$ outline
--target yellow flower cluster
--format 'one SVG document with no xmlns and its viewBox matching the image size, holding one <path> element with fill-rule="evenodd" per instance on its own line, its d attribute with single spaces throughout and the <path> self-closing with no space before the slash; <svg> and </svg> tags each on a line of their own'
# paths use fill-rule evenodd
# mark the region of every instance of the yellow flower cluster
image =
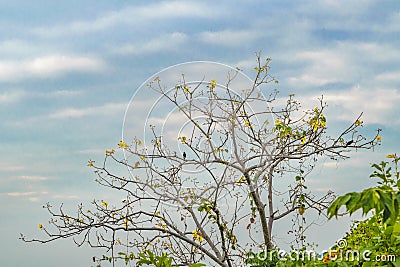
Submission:
<svg viewBox="0 0 400 267">
<path fill-rule="evenodd" d="M 246 180 L 247 179 L 243 176 L 238 180 L 236 182 L 237 184 L 241 184 L 245 182 Z"/>
<path fill-rule="evenodd" d="M 121 148 L 125 149 L 129 148 L 128 144 L 127 144 L 123 141 L 121 140 L 118 144 L 119 148 Z"/>
<path fill-rule="evenodd" d="M 317 128 L 322 128 L 326 126 L 326 122 L 324 121 L 315 120 L 310 123 L 313 130 L 313 131 L 317 131 L 319 129 Z"/>
<path fill-rule="evenodd" d="M 96 161 L 89 160 L 87 165 L 88 167 L 92 167 L 95 165 L 93 163 Z"/>
<path fill-rule="evenodd" d="M 393 154 L 389 154 L 385 157 L 388 158 L 396 158 L 396 154 L 395 153 Z"/>
<path fill-rule="evenodd" d="M 163 229 L 166 229 L 167 225 L 160 223 L 158 223 L 157 226 Z"/>
<path fill-rule="evenodd" d="M 252 128 L 252 126 L 249 120 L 246 120 L 245 122 L 245 126 L 249 128 Z"/>
<path fill-rule="evenodd" d="M 305 144 L 306 140 L 306 137 L 302 137 L 301 139 L 301 143 L 304 144 Z"/>
<path fill-rule="evenodd" d="M 313 111 L 316 113 L 317 113 L 310 121 L 309 123 L 314 132 L 315 130 L 316 132 L 319 128 L 323 128 L 326 127 L 326 120 L 325 116 L 321 113 L 319 113 L 319 110 L 317 106 Z"/>
<path fill-rule="evenodd" d="M 265 66 L 258 67 L 254 67 L 254 70 L 259 73 L 263 72 L 268 70 L 268 65 L 263 65 Z"/>
<path fill-rule="evenodd" d="M 184 144 L 186 143 L 186 137 L 184 136 L 180 137 L 178 137 L 178 141 L 179 139 L 183 145 Z"/>
<path fill-rule="evenodd" d="M 111 150 L 106 150 L 106 156 L 110 156 L 115 153 L 115 150 L 113 149 Z"/>
<path fill-rule="evenodd" d="M 209 84 L 210 89 L 214 89 L 216 86 L 216 80 L 214 79 L 213 78 L 210 82 L 210 86 Z"/>
<path fill-rule="evenodd" d="M 196 230 L 193 230 L 192 233 L 194 240 L 200 242 L 204 239 L 203 238 Z"/>
<path fill-rule="evenodd" d="M 129 220 L 125 219 L 124 220 L 124 228 L 127 229 L 128 229 L 128 224 Z"/>
</svg>

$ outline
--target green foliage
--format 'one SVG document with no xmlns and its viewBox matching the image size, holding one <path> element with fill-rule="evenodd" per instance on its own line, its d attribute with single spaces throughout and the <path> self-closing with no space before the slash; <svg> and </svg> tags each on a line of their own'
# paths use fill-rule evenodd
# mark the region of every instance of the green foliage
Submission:
<svg viewBox="0 0 400 267">
<path fill-rule="evenodd" d="M 373 266 L 400 266 L 400 259 L 399 255 L 400 247 L 400 223 L 396 222 L 392 226 L 384 223 L 381 215 L 374 215 L 374 216 L 364 221 L 354 223 L 351 229 L 351 232 L 346 235 L 345 239 L 347 242 L 347 247 L 360 252 L 361 254 L 368 250 L 368 258 L 374 261 Z M 372 266 L 370 262 L 360 257 L 360 260 L 356 262 L 362 266 Z M 390 257 L 394 256 L 396 257 L 396 261 L 389 261 Z M 378 263 L 377 259 L 381 260 Z"/>
<path fill-rule="evenodd" d="M 341 206 L 345 206 L 347 211 L 351 214 L 361 209 L 364 215 L 373 210 L 374 214 L 371 218 L 364 221 L 355 223 L 351 228 L 351 232 L 347 234 L 345 238 L 347 246 L 345 249 L 357 250 L 361 254 L 367 250 L 369 254 L 369 258 L 373 260 L 379 257 L 395 257 L 395 261 L 378 261 L 369 262 L 362 259 L 353 263 L 359 266 L 400 266 L 400 213 L 399 207 L 400 199 L 400 184 L 398 167 L 398 163 L 400 159 L 396 154 L 390 154 L 386 156 L 393 159 L 391 163 L 383 161 L 379 164 L 372 164 L 373 172 L 369 178 L 378 178 L 378 186 L 364 190 L 361 192 L 352 192 L 339 197 L 334 201 L 328 209 L 329 219 L 337 215 Z"/>
<path fill-rule="evenodd" d="M 328 213 L 330 218 L 338 216 L 338 212 L 341 207 L 345 205 L 347 211 L 351 214 L 361 209 L 364 215 L 373 210 L 374 215 L 370 218 L 360 222 L 355 222 L 352 226 L 350 232 L 343 238 L 341 243 L 334 246 L 328 251 L 321 255 L 310 256 L 304 248 L 296 253 L 294 252 L 279 259 L 272 257 L 268 257 L 263 261 L 254 257 L 245 262 L 253 266 L 347 266 L 400 266 L 400 212 L 399 208 L 400 198 L 400 183 L 399 178 L 398 163 L 400 159 L 396 154 L 391 154 L 386 157 L 393 159 L 391 163 L 383 161 L 379 164 L 372 164 L 374 170 L 370 177 L 379 179 L 377 187 L 369 188 L 361 192 L 351 192 L 337 198 L 328 209 Z M 275 260 L 275 265 L 271 259 Z"/>
<path fill-rule="evenodd" d="M 141 266 L 144 264 L 156 267 L 170 267 L 179 266 L 177 265 L 172 265 L 173 259 L 172 257 L 168 257 L 168 253 L 162 253 L 161 257 L 154 254 L 154 253 L 148 250 L 146 253 L 139 253 L 139 259 L 136 264 L 137 266 Z M 201 263 L 196 263 L 188 266 L 189 267 L 199 267 L 206 266 L 205 264 Z"/>
<path fill-rule="evenodd" d="M 394 168 L 390 167 L 388 162 L 383 161 L 379 164 L 373 164 L 372 166 L 375 170 L 370 176 L 370 178 L 377 178 L 381 180 L 378 182 L 378 186 L 364 190 L 361 192 L 351 192 L 337 198 L 328 209 L 329 218 L 331 218 L 338 215 L 339 209 L 343 206 L 345 206 L 347 211 L 351 214 L 358 210 L 362 209 L 363 216 L 364 215 L 373 210 L 376 214 L 382 214 L 383 223 L 390 222 L 395 223 L 399 216 L 400 190 L 400 184 L 398 166 L 399 157 L 394 154 L 389 154 L 387 158 L 394 158 L 393 162 Z"/>
<path fill-rule="evenodd" d="M 265 266 L 272 266 L 291 267 L 303 266 L 307 267 L 314 266 L 336 266 L 340 267 L 345 266 L 393 266 L 397 267 L 400 266 L 400 223 L 398 222 L 392 225 L 384 224 L 381 215 L 376 215 L 364 221 L 356 222 L 352 225 L 351 230 L 341 241 L 341 243 L 334 246 L 328 251 L 321 255 L 311 254 L 304 249 L 285 256 L 276 261 L 276 265 L 270 265 L 268 260 L 263 262 L 254 260 L 248 263 L 258 267 Z"/>
</svg>

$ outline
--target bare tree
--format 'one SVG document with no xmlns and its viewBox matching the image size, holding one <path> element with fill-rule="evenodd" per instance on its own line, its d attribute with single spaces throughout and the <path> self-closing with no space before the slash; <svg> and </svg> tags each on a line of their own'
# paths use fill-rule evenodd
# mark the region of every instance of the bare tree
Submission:
<svg viewBox="0 0 400 267">
<path fill-rule="evenodd" d="M 326 104 L 321 96 L 313 110 L 303 110 L 293 94 L 279 107 L 276 89 L 265 97 L 262 91 L 266 85 L 277 83 L 269 73 L 271 59 L 262 60 L 257 54 L 256 76 L 250 87 L 243 88 L 238 92 L 230 90 L 240 70 L 229 72 L 225 81 L 208 80 L 186 83 L 184 74 L 172 89 L 164 86 L 161 77 L 155 77 L 148 85 L 148 90 L 153 90 L 179 110 L 180 114 L 186 118 L 186 132 L 175 132 L 180 148 L 170 145 L 157 127 L 150 124 L 151 142 L 149 146 L 137 137 L 121 141 L 117 146 L 125 152 L 125 157 L 119 156 L 115 150 L 107 150 L 104 162 L 99 165 L 91 160 L 88 165 L 93 168 L 99 177 L 96 181 L 104 186 L 126 192 L 126 197 L 118 207 L 112 206 L 103 200 L 93 202 L 95 211 L 85 210 L 82 204 L 75 215 L 65 214 L 62 208 L 54 210 L 49 203 L 46 207 L 51 215 L 50 226 L 39 226 L 47 235 L 47 239 L 22 239 L 28 242 L 48 242 L 63 238 L 73 238 L 78 245 L 86 243 L 93 247 L 105 248 L 111 253 L 98 259 L 114 261 L 120 258 L 128 262 L 137 258 L 137 253 L 147 250 L 170 253 L 177 265 L 187 265 L 204 260 L 215 266 L 241 266 L 250 249 L 270 249 L 274 247 L 273 232 L 274 223 L 291 215 L 304 216 L 305 210 L 316 210 L 321 216 L 334 198 L 332 192 L 317 197 L 305 187 L 305 178 L 321 158 L 336 160 L 348 158 L 347 151 L 372 148 L 380 142 L 379 130 L 372 138 L 368 139 L 358 132 L 362 126 L 361 115 L 335 137 L 327 136 Z M 117 163 L 128 168 L 132 175 L 127 177 L 116 174 L 110 170 L 109 163 Z M 280 179 L 290 179 L 290 187 L 284 192 L 275 191 L 274 184 Z"/>
</svg>

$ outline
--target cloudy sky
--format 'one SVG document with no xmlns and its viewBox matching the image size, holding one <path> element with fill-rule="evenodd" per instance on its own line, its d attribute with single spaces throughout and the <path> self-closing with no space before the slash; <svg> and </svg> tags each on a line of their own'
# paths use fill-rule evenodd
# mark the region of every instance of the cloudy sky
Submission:
<svg viewBox="0 0 400 267">
<path fill-rule="evenodd" d="M 112 192 L 104 191 L 94 182 L 95 176 L 85 165 L 89 159 L 102 159 L 105 149 L 115 147 L 121 137 L 121 129 L 125 108 L 136 89 L 151 75 L 171 65 L 194 60 L 210 60 L 242 68 L 251 78 L 254 74 L 255 52 L 262 51 L 265 57 L 273 57 L 271 73 L 280 81 L 279 88 L 283 96 L 292 92 L 307 105 L 323 94 L 329 105 L 328 122 L 335 127 L 346 127 L 360 112 L 364 112 L 365 134 L 372 136 L 376 128 L 383 128 L 383 144 L 374 151 L 355 153 L 350 160 L 336 165 L 324 160 L 309 183 L 315 191 L 333 190 L 338 193 L 359 190 L 374 184 L 368 179 L 369 163 L 383 159 L 386 154 L 400 151 L 398 139 L 400 132 L 400 49 L 400 3 L 396 0 L 379 1 L 370 0 L 270 1 L 258 0 L 240 1 L 100 1 L 0 0 L 0 145 L 2 149 L 0 164 L 0 233 L 2 238 L 0 260 L 4 266 L 89 266 L 94 251 L 75 247 L 72 241 L 62 241 L 49 245 L 25 244 L 17 240 L 20 232 L 36 237 L 39 233 L 37 224 L 47 222 L 48 216 L 40 206 L 49 201 L 56 206 L 62 202 L 72 206 L 81 202 L 88 203 L 94 198 L 111 196 Z M 327 235 L 321 240 L 314 239 L 325 247 L 340 238 L 351 220 L 345 218 L 341 223 L 330 222 L 317 231 Z"/>
</svg>

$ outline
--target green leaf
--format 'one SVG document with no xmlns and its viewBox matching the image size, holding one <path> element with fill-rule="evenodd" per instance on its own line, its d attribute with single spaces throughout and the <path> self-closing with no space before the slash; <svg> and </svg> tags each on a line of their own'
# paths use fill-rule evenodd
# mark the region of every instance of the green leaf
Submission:
<svg viewBox="0 0 400 267">
<path fill-rule="evenodd" d="M 200 263 L 196 263 L 188 266 L 189 267 L 201 267 L 206 266 L 206 264 Z"/>
<path fill-rule="evenodd" d="M 372 167 L 380 171 L 381 172 L 382 172 L 382 168 L 378 165 L 376 164 L 372 164 Z"/>
<path fill-rule="evenodd" d="M 347 209 L 350 213 L 351 214 L 353 213 L 360 208 L 360 204 L 361 194 L 359 193 L 350 193 L 350 197 L 348 201 L 346 203 L 346 207 Z"/>
</svg>

